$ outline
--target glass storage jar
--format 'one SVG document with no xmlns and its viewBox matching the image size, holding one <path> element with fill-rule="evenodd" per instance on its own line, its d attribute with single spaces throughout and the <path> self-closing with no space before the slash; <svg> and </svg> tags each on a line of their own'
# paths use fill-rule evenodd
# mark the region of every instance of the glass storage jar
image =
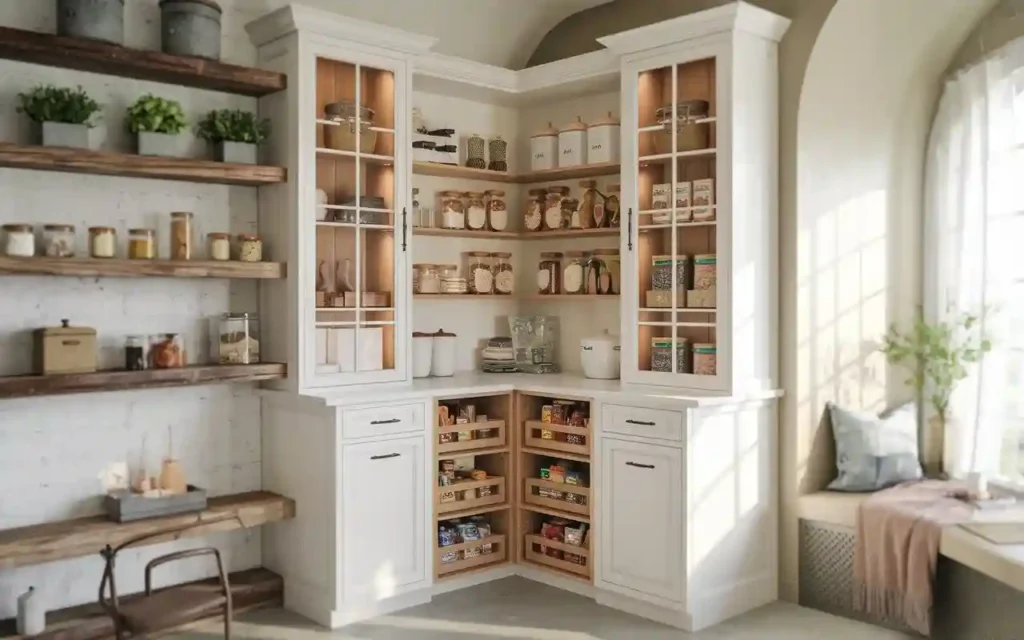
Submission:
<svg viewBox="0 0 1024 640">
<path fill-rule="evenodd" d="M 170 244 L 171 250 L 171 259 L 176 260 L 190 260 L 192 257 L 192 236 L 193 216 L 191 212 L 171 212 L 171 240 Z"/>
<path fill-rule="evenodd" d="M 621 266 L 620 253 L 618 249 L 597 249 L 592 252 L 592 258 L 601 261 L 601 269 L 597 283 L 597 293 L 601 295 L 617 295 L 621 293 L 620 289 L 621 285 Z"/>
<path fill-rule="evenodd" d="M 229 261 L 231 256 L 231 239 L 230 234 L 221 232 L 215 232 L 207 234 L 208 254 L 209 259 L 215 261 Z"/>
<path fill-rule="evenodd" d="M 675 354 L 676 373 L 691 373 L 688 366 L 689 344 L 688 339 L 683 337 L 656 337 L 651 339 L 651 371 L 660 372 L 672 372 L 673 360 L 673 351 Z"/>
<path fill-rule="evenodd" d="M 512 253 L 502 252 L 496 252 L 491 254 L 494 279 L 494 292 L 501 295 L 512 295 L 515 281 L 513 267 L 511 261 Z"/>
<path fill-rule="evenodd" d="M 586 293 L 586 282 L 587 254 L 583 251 L 567 251 L 565 254 L 565 260 L 563 264 L 562 285 L 564 294 L 573 295 L 577 295 Z"/>
<path fill-rule="evenodd" d="M 563 214 L 563 207 L 562 202 L 568 195 L 570 191 L 568 187 L 558 186 L 547 188 L 545 199 L 544 222 L 544 230 L 554 230 L 563 228 L 566 220 Z"/>
<path fill-rule="evenodd" d="M 440 195 L 441 227 L 447 229 L 465 229 L 465 210 L 461 193 L 454 191 L 442 191 Z"/>
<path fill-rule="evenodd" d="M 441 294 L 458 295 L 467 294 L 467 284 L 465 278 L 460 277 L 458 265 L 447 264 L 443 265 L 438 265 L 440 271 L 441 283 Z"/>
<path fill-rule="evenodd" d="M 48 257 L 73 257 L 75 253 L 75 228 L 73 225 L 57 224 L 49 224 L 44 226 L 43 239 L 43 253 Z"/>
<path fill-rule="evenodd" d="M 415 265 L 414 282 L 414 292 L 418 294 L 439 294 L 441 291 L 441 282 L 439 266 L 435 264 L 421 263 Z"/>
<path fill-rule="evenodd" d="M 587 252 L 585 259 L 586 263 L 585 292 L 589 295 L 598 295 L 600 288 L 600 281 L 605 272 L 605 264 L 601 258 L 594 255 L 594 252 Z"/>
<path fill-rule="evenodd" d="M 572 222 L 574 218 L 578 219 L 579 200 L 572 197 L 566 197 L 561 200 L 562 210 L 562 228 L 572 228 Z"/>
<path fill-rule="evenodd" d="M 540 231 L 543 226 L 544 213 L 546 204 L 547 189 L 530 189 L 524 213 L 524 228 L 529 231 Z"/>
<path fill-rule="evenodd" d="M 186 365 L 187 359 L 182 339 L 179 334 L 169 333 L 149 336 L 149 363 L 151 368 L 158 369 L 180 368 Z"/>
<path fill-rule="evenodd" d="M 239 243 L 238 260 L 244 262 L 258 262 L 262 261 L 262 241 L 258 235 L 248 234 L 242 234 L 238 236 Z"/>
<path fill-rule="evenodd" d="M 90 255 L 94 258 L 114 258 L 116 253 L 116 230 L 112 227 L 102 227 L 98 226 L 89 228 L 90 244 Z"/>
<path fill-rule="evenodd" d="M 211 350 L 211 358 L 214 364 L 226 365 L 231 364 L 256 364 L 260 362 L 259 327 L 258 315 L 251 313 L 226 313 L 212 319 L 214 325 L 211 329 L 210 335 L 215 337 L 216 343 Z"/>
<path fill-rule="evenodd" d="M 541 252 L 536 278 L 538 293 L 545 295 L 557 295 L 561 293 L 562 266 L 563 254 L 560 252 Z"/>
<path fill-rule="evenodd" d="M 485 191 L 489 229 L 499 232 L 507 230 L 508 225 L 508 219 L 507 204 L 505 198 L 505 192 L 500 190 Z"/>
<path fill-rule="evenodd" d="M 129 371 L 141 371 L 147 369 L 148 353 L 148 343 L 145 336 L 127 336 L 125 343 L 125 369 Z"/>
<path fill-rule="evenodd" d="M 129 229 L 128 256 L 131 259 L 154 259 L 156 256 L 156 249 L 155 232 L 151 229 Z"/>
<path fill-rule="evenodd" d="M 487 223 L 487 210 L 484 198 L 484 193 L 480 192 L 468 192 L 466 195 L 465 205 L 466 217 L 466 228 L 473 230 L 485 230 Z"/>
<path fill-rule="evenodd" d="M 488 295 L 493 293 L 493 275 L 491 262 L 491 254 L 488 252 L 474 252 L 466 253 L 467 271 L 467 281 L 469 294 Z"/>
<path fill-rule="evenodd" d="M 6 224 L 2 227 L 5 234 L 5 255 L 15 257 L 33 257 L 35 254 L 35 237 L 32 225 L 26 224 Z"/>
</svg>

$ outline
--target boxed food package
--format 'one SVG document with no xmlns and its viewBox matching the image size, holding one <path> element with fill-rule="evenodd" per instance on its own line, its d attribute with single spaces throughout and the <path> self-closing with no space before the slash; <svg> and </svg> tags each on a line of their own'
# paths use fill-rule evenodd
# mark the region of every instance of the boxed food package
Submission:
<svg viewBox="0 0 1024 640">
<path fill-rule="evenodd" d="M 715 180 L 711 177 L 706 179 L 694 180 L 692 184 L 692 207 L 715 205 L 714 190 L 714 184 Z"/>
<path fill-rule="evenodd" d="M 652 192 L 652 209 L 658 210 L 669 209 L 671 205 L 671 184 L 654 184 Z"/>
</svg>

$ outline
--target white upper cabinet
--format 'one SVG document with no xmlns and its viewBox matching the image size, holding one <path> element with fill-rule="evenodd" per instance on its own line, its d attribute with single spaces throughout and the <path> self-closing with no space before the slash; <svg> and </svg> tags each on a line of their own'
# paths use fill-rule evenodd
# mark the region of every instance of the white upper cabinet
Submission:
<svg viewBox="0 0 1024 640">
<path fill-rule="evenodd" d="M 777 44 L 789 21 L 750 5 L 738 3 L 600 39 L 608 47 L 622 55 L 623 240 L 622 365 L 625 382 L 730 392 L 773 388 L 776 375 L 775 342 L 777 315 Z"/>
</svg>

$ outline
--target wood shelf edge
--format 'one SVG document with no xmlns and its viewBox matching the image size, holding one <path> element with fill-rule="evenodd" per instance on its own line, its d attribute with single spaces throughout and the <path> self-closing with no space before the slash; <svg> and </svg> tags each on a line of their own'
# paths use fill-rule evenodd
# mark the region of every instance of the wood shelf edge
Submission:
<svg viewBox="0 0 1024 640">
<path fill-rule="evenodd" d="M 0 275 L 32 275 L 82 277 L 160 277 L 250 279 L 280 279 L 285 277 L 286 267 L 284 263 L 268 262 L 151 260 L 81 258 L 22 257 L 0 256 Z"/>
</svg>

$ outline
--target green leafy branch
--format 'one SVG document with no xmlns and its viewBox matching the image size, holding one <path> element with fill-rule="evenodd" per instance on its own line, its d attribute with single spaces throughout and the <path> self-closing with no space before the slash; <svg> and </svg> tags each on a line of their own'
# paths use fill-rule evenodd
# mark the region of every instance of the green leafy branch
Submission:
<svg viewBox="0 0 1024 640">
<path fill-rule="evenodd" d="M 187 124 L 184 112 L 179 102 L 162 98 L 148 94 L 141 97 L 128 107 L 127 114 L 127 125 L 130 132 L 134 133 L 147 132 L 167 134 L 179 134 L 186 128 Z"/>
<path fill-rule="evenodd" d="M 270 120 L 261 120 L 253 113 L 241 110 L 233 110 L 225 109 L 210 111 L 198 125 L 197 130 L 199 137 L 215 143 L 224 142 L 230 142 L 258 144 L 266 140 L 270 134 Z"/>
<path fill-rule="evenodd" d="M 26 113 L 34 122 L 51 122 L 92 126 L 92 117 L 102 109 L 99 104 L 89 96 L 81 86 L 75 89 L 58 87 L 51 85 L 39 85 L 28 93 L 18 93 L 20 104 L 17 108 L 17 113 Z"/>
</svg>

